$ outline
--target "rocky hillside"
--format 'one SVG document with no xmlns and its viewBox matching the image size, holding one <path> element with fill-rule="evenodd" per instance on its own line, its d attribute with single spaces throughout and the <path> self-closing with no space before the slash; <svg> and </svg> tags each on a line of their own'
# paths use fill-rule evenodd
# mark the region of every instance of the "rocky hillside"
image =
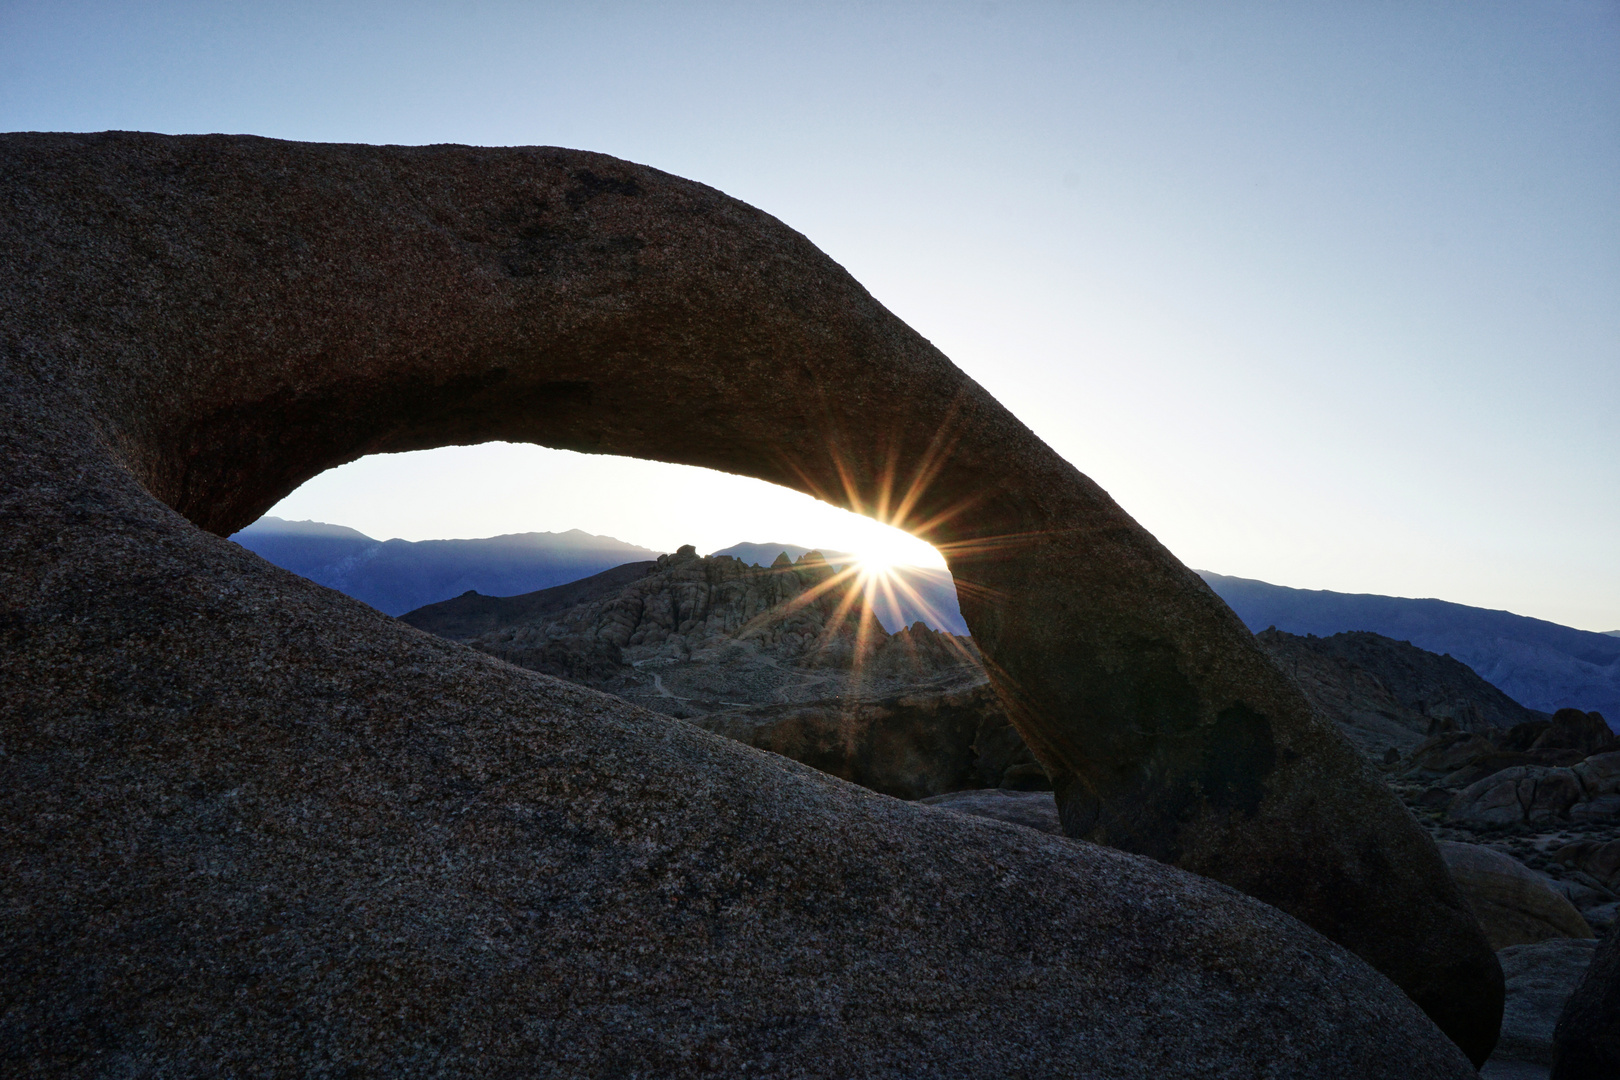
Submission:
<svg viewBox="0 0 1620 1080">
<path fill-rule="evenodd" d="M 886 793 L 916 799 L 968 788 L 1045 788 L 1045 778 L 991 693 L 971 640 L 917 624 L 890 635 L 871 615 L 859 574 L 835 567 L 814 550 L 764 568 L 730 556 L 700 557 L 689 547 L 671 556 L 626 565 L 562 586 L 508 598 L 467 594 L 411 612 L 404 621 L 523 666 L 583 683 Z M 1583 755 L 1528 749 L 1549 717 L 1521 706 L 1460 662 L 1371 632 L 1301 637 L 1271 628 L 1256 639 L 1372 763 L 1382 766 L 1425 752 L 1425 762 L 1466 736 L 1472 751 L 1450 750 L 1483 772 L 1526 763 L 1570 765 Z"/>
<path fill-rule="evenodd" d="M 1296 634 L 1331 635 L 1346 631 L 1371 631 L 1458 659 L 1517 702 L 1548 713 L 1567 707 L 1598 711 L 1620 724 L 1620 638 L 1513 614 L 1431 599 L 1417 599 L 1289 588 L 1259 581 L 1198 571 L 1210 586 L 1256 633 L 1270 626 Z"/>
<path fill-rule="evenodd" d="M 763 568 L 726 556 L 700 557 L 687 546 L 673 555 L 620 568 L 559 588 L 508 598 L 465 595 L 406 614 L 405 621 L 522 666 L 583 683 L 888 794 L 913 799 L 966 788 L 1049 786 L 1042 771 L 1008 721 L 988 684 L 971 640 L 916 623 L 890 635 L 871 612 L 868 588 L 857 572 L 832 566 L 816 551 Z"/>
<path fill-rule="evenodd" d="M 1545 714 L 1523 707 L 1458 660 L 1371 632 L 1348 632 L 1325 637 L 1292 635 L 1272 627 L 1257 634 L 1257 640 L 1278 664 L 1290 673 L 1320 711 L 1338 721 L 1350 740 L 1369 758 L 1380 761 L 1392 748 L 1402 756 L 1442 730 L 1488 732 L 1548 718 Z"/>
</svg>

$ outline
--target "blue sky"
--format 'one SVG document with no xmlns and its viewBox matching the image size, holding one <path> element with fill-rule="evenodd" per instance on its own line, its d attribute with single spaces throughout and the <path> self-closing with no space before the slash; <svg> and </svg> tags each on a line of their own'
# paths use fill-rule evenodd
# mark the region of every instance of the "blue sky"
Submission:
<svg viewBox="0 0 1620 1080">
<path fill-rule="evenodd" d="M 312 141 L 566 145 L 615 154 L 700 180 L 763 208 L 807 234 L 1195 567 L 1304 587 L 1441 597 L 1602 630 L 1620 627 L 1620 3 L 1352 3 L 324 5 L 0 3 L 0 129 L 251 133 Z M 733 477 L 528 448 L 489 446 L 362 462 L 318 477 L 276 511 L 411 538 L 579 527 L 656 547 L 769 539 L 850 548 L 880 542 L 840 513 Z"/>
</svg>

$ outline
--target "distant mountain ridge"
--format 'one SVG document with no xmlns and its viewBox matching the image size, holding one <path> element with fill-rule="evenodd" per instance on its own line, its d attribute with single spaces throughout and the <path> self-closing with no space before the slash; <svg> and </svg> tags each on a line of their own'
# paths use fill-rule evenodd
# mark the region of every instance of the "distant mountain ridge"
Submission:
<svg viewBox="0 0 1620 1080">
<path fill-rule="evenodd" d="M 1523 706 L 1549 713 L 1568 707 L 1599 712 L 1620 730 L 1620 631 L 1594 633 L 1522 616 L 1442 601 L 1298 589 L 1202 571 L 1201 575 L 1255 633 L 1272 626 L 1290 634 L 1325 636 L 1365 630 L 1458 659 Z M 263 517 L 233 539 L 273 563 L 396 615 L 473 591 L 488 596 L 517 597 L 577 581 L 613 568 L 655 559 L 660 552 L 582 531 L 516 534 L 477 540 L 379 541 L 344 526 Z M 873 608 L 890 633 L 919 621 L 935 629 L 967 636 L 950 574 L 944 570 L 898 567 L 893 597 L 879 589 Z M 798 560 L 810 549 L 799 545 L 745 542 L 712 552 L 767 567 L 780 552 Z M 835 564 L 855 558 L 844 552 L 823 552 Z"/>
<path fill-rule="evenodd" d="M 266 516 L 230 538 L 277 565 L 360 600 L 392 616 L 473 590 L 490 595 L 518 595 L 572 582 L 622 564 L 656 558 L 661 552 L 575 529 L 562 533 L 522 533 L 479 539 L 412 541 L 396 539 L 380 541 L 347 527 L 309 521 L 294 522 Z"/>
<path fill-rule="evenodd" d="M 1251 630 L 1258 632 L 1272 626 L 1291 634 L 1325 637 L 1348 631 L 1368 631 L 1457 658 L 1523 706 L 1549 713 L 1568 707 L 1601 712 L 1612 727 L 1620 722 L 1620 636 L 1575 629 L 1539 619 L 1432 599 L 1416 599 L 1289 588 L 1258 581 L 1198 571 L 1215 592 L 1227 602 Z"/>
</svg>

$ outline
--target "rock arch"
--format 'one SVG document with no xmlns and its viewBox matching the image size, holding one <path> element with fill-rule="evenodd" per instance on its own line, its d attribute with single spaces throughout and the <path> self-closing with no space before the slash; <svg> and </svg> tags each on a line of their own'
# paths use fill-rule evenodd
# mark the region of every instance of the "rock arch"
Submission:
<svg viewBox="0 0 1620 1080">
<path fill-rule="evenodd" d="M 1477 1062 L 1494 1042 L 1501 1004 L 1501 972 L 1430 842 L 1258 649 L 1226 606 L 1106 496 L 797 232 L 705 186 L 600 155 L 555 149 L 325 146 L 236 137 L 113 135 L 11 135 L 0 146 L 8 491 L 15 652 L 6 672 L 18 738 L 33 746 L 23 702 L 69 728 L 103 714 L 118 738 L 162 755 L 195 716 L 212 716 L 202 740 L 239 765 L 246 750 L 220 727 L 221 702 L 252 700 L 256 725 L 272 723 L 255 687 L 344 716 L 344 681 L 324 651 L 375 661 L 356 628 L 415 657 L 397 709 L 431 708 L 451 772 L 468 708 L 507 709 L 524 694 L 554 697 L 562 729 L 612 711 L 584 693 L 527 689 L 468 660 L 442 660 L 484 689 L 462 692 L 419 661 L 450 654 L 308 591 L 186 526 L 151 498 L 217 535 L 242 527 L 312 474 L 365 454 L 500 439 L 700 465 L 769 479 L 896 522 L 941 545 L 960 587 L 963 611 L 1027 740 L 1053 774 L 1067 831 L 1217 879 L 1296 916 L 1391 977 Z M 247 668 L 215 669 L 210 643 L 253 633 L 256 618 L 276 628 L 276 647 L 222 649 Z M 639 817 L 649 804 L 616 774 L 572 796 L 600 809 L 616 798 Z M 837 824 L 877 812 L 821 793 L 797 809 Z M 655 736 L 676 759 L 732 755 L 678 733 Z M 87 683 L 68 692 L 63 658 L 85 665 Z M 467 784 L 489 786 L 493 759 L 484 754 Z M 644 770 L 652 751 L 614 746 Z M 566 830 L 567 812 L 541 799 L 556 828 Z M 376 699 L 351 706 L 379 724 Z M 298 789 L 281 758 L 268 770 Z M 59 636 L 77 618 L 90 637 Z M 98 597 L 124 598 L 115 619 Z M 747 872 L 770 876 L 769 852 Z"/>
</svg>

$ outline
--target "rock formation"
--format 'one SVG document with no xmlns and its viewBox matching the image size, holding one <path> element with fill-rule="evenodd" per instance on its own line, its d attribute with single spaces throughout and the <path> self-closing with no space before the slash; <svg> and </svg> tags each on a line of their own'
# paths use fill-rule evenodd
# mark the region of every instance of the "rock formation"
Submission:
<svg viewBox="0 0 1620 1080">
<path fill-rule="evenodd" d="M 1256 634 L 1257 641 L 1282 668 L 1294 677 L 1314 704 L 1339 720 L 1350 741 L 1375 761 L 1391 746 L 1405 756 L 1429 737 L 1452 731 L 1487 734 L 1529 723 L 1546 722 L 1544 716 L 1520 705 L 1458 660 L 1365 630 L 1322 637 L 1284 633 L 1273 627 Z"/>
<path fill-rule="evenodd" d="M 1585 712 L 1572 708 L 1559 709 L 1545 724 L 1532 724 L 1526 735 L 1535 734 L 1527 749 L 1533 751 L 1570 749 L 1587 756 L 1620 750 L 1620 742 L 1601 714 L 1596 712 Z"/>
<path fill-rule="evenodd" d="M 1609 1080 L 1620 1075 L 1620 933 L 1611 933 L 1600 946 L 1590 965 L 1566 1003 L 1556 1025 L 1553 1042 L 1553 1066 L 1550 1080 Z"/>
<path fill-rule="evenodd" d="M 1564 1007 L 1590 965 L 1599 942 L 1588 938 L 1554 938 L 1537 943 L 1512 946 L 1499 951 L 1506 981 L 1507 994 L 1501 1038 L 1492 1059 L 1550 1065 L 1553 1061 L 1555 1026 Z"/>
<path fill-rule="evenodd" d="M 1485 846 L 1453 842 L 1441 842 L 1440 849 L 1453 876 L 1495 950 L 1557 938 L 1592 938 L 1594 933 L 1570 901 L 1549 887 L 1545 880 L 1513 858 Z"/>
<path fill-rule="evenodd" d="M 1584 759 L 1569 767 L 1519 766 L 1493 771 L 1458 792 L 1446 812 L 1451 819 L 1505 824 L 1509 823 L 1609 819 L 1620 818 L 1620 752 L 1611 752 Z"/>
<path fill-rule="evenodd" d="M 933 796 L 920 800 L 924 804 L 962 814 L 1007 822 L 1042 832 L 1061 835 L 1062 831 L 1054 799 L 1048 792 L 1022 791 L 995 788 L 991 789 L 970 789 Z"/>
<path fill-rule="evenodd" d="M 699 558 L 688 545 L 676 554 L 528 596 L 505 598 L 463 597 L 408 613 L 403 619 L 516 664 L 600 689 L 888 795 L 913 800 L 970 787 L 1050 788 L 1050 781 L 1006 716 L 970 641 L 917 624 L 891 635 L 873 618 L 872 600 L 883 584 L 850 569 L 834 570 L 814 552 L 761 569 L 728 557 Z"/>
<path fill-rule="evenodd" d="M 1603 842 L 1587 840 L 1566 845 L 1553 852 L 1553 858 L 1558 862 L 1591 876 L 1598 883 L 1611 890 L 1620 890 L 1620 839 Z"/>
<path fill-rule="evenodd" d="M 564 150 L 316 146 L 252 138 L 10 134 L 0 141 L 0 473 L 5 941 L 9 1044 L 35 1069 L 221 1074 L 271 1059 L 296 1072 L 512 1072 L 546 1059 L 561 1071 L 887 1073 L 1064 1071 L 1076 1059 L 1113 1076 L 1270 1071 L 1295 1076 L 1465 1076 L 1463 1060 L 1393 991 L 1330 938 L 1391 977 L 1478 1061 L 1495 1041 L 1501 971 L 1431 843 L 1209 589 L 1113 503 L 797 233 L 710 188 L 599 155 Z M 315 473 L 365 454 L 490 439 L 646 457 L 747 473 L 897 522 L 942 546 L 959 586 L 964 616 L 1016 724 L 1054 780 L 1065 829 L 1225 882 L 1320 929 L 1326 939 L 1224 888 L 1136 858 L 890 801 L 620 703 L 431 638 L 276 570 L 223 540 Z"/>
</svg>

